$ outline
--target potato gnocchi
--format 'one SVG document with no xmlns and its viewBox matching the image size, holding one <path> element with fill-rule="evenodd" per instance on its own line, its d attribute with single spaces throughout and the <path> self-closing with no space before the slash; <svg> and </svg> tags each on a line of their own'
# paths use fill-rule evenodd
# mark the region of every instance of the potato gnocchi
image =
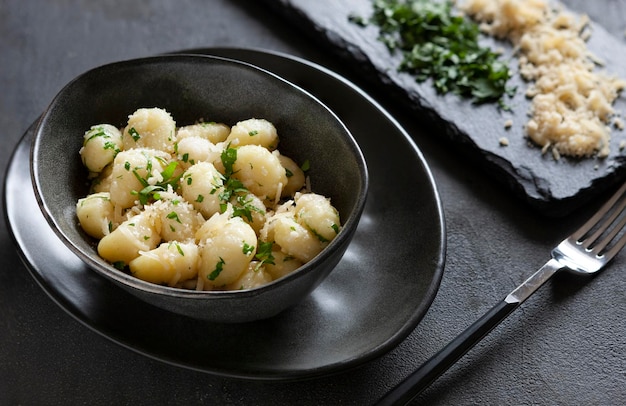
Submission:
<svg viewBox="0 0 626 406">
<path fill-rule="evenodd" d="M 315 257 L 337 236 L 341 228 L 339 214 L 328 198 L 311 192 L 304 168 L 278 150 L 279 135 L 272 122 L 256 118 L 240 121 L 231 127 L 224 123 L 204 122 L 178 127 L 170 113 L 161 108 L 141 108 L 130 115 L 126 126 L 120 129 L 108 123 L 96 124 L 86 131 L 79 154 L 92 182 L 91 193 L 77 201 L 76 214 L 80 225 L 86 234 L 98 240 L 97 248 L 99 255 L 119 269 L 128 271 L 137 278 L 157 284 L 197 290 L 234 290 L 255 288 L 287 275 Z"/>
</svg>

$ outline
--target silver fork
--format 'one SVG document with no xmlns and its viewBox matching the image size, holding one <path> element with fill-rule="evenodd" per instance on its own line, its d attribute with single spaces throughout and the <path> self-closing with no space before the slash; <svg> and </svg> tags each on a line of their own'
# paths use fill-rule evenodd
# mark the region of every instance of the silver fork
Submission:
<svg viewBox="0 0 626 406">
<path fill-rule="evenodd" d="M 553 276 L 562 269 L 578 274 L 593 274 L 601 270 L 626 245 L 626 233 L 622 232 L 626 223 L 626 216 L 624 212 L 626 205 L 626 182 L 618 191 L 580 228 L 554 248 L 551 253 L 552 258 L 542 267 L 452 341 L 399 384 L 380 399 L 377 405 L 403 405 L 409 402 L 443 373 Z"/>
</svg>

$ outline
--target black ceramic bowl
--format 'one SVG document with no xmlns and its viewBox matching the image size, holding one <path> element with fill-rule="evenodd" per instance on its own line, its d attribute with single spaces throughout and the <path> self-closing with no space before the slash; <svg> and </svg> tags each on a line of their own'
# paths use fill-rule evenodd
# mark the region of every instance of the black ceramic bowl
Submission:
<svg viewBox="0 0 626 406">
<path fill-rule="evenodd" d="M 366 164 L 358 146 L 348 130 L 332 112 L 309 93 L 271 73 L 248 64 L 218 57 L 182 55 L 169 55 L 119 62 L 93 69 L 78 77 L 62 89 L 42 116 L 32 145 L 31 168 L 35 192 L 41 208 L 51 227 L 77 255 L 100 275 L 145 301 L 166 310 L 195 318 L 218 322 L 242 322 L 268 318 L 297 303 L 315 288 L 332 270 L 340 260 L 354 234 L 365 203 L 368 181 Z M 279 131 L 281 152 L 299 162 L 310 161 L 310 177 L 313 191 L 329 197 L 340 214 L 343 227 L 339 234 L 319 255 L 296 271 L 265 286 L 243 291 L 201 291 L 178 289 L 145 282 L 113 267 L 97 254 L 96 241 L 85 234 L 78 223 L 75 211 L 76 200 L 88 194 L 87 173 L 83 166 L 78 152 L 82 145 L 84 132 L 94 124 L 105 123 L 124 126 L 129 114 L 142 107 L 160 107 L 170 112 L 179 125 L 191 124 L 201 117 L 209 117 L 232 125 L 241 120 L 253 117 L 264 118 L 275 124 Z"/>
</svg>

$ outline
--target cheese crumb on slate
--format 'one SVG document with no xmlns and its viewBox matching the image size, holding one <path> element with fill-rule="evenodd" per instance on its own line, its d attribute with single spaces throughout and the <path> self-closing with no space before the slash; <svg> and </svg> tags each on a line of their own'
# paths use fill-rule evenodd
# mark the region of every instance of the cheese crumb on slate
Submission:
<svg viewBox="0 0 626 406">
<path fill-rule="evenodd" d="M 530 118 L 525 127 L 527 136 L 545 152 L 550 148 L 556 160 L 562 155 L 578 157 L 588 157 L 594 155 L 605 157 L 609 154 L 610 126 L 612 118 L 617 129 L 623 127 L 622 121 L 614 117 L 613 103 L 626 85 L 625 81 L 602 72 L 595 72 L 594 68 L 601 62 L 588 51 L 585 41 L 590 36 L 588 16 L 577 16 L 561 8 L 553 8 L 542 0 L 464 0 L 459 6 L 468 15 L 481 23 L 481 29 L 487 34 L 510 41 L 518 52 L 520 73 L 525 80 L 532 82 L 526 93 L 532 100 Z"/>
</svg>

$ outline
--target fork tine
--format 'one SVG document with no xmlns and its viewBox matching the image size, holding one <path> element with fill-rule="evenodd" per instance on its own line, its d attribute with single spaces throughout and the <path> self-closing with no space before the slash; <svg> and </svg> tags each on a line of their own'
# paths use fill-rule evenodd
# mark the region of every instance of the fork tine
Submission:
<svg viewBox="0 0 626 406">
<path fill-rule="evenodd" d="M 626 233 L 621 236 L 621 237 L 610 249 L 606 251 L 603 255 L 607 261 L 611 260 L 626 244 Z"/>
<path fill-rule="evenodd" d="M 626 207 L 626 199 L 622 199 L 618 206 L 617 202 L 613 202 L 617 205 L 606 209 L 612 211 L 607 218 L 599 222 L 597 230 L 589 236 L 584 237 L 585 239 L 582 243 L 583 248 L 588 248 L 594 244 L 609 228 L 623 212 Z M 610 241 L 624 226 L 624 221 L 623 219 L 619 226 L 615 226 L 607 236 L 603 239 L 604 244 L 596 244 L 596 246 L 602 245 L 599 250 L 603 249 Z"/>
<path fill-rule="evenodd" d="M 626 181 L 620 188 L 587 222 L 570 236 L 578 242 L 582 242 L 584 239 L 585 248 L 594 242 L 598 238 L 623 210 L 626 205 L 626 200 L 622 201 L 621 207 L 611 213 L 609 219 L 601 225 L 599 229 L 595 231 L 592 236 L 586 236 L 595 226 L 599 224 L 603 217 L 615 206 L 617 202 L 621 200 L 626 191 Z"/>
<path fill-rule="evenodd" d="M 618 224 L 611 229 L 609 233 L 604 236 L 602 241 L 595 245 L 592 250 L 596 255 L 600 255 L 604 250 L 619 233 L 623 230 L 626 225 L 626 216 L 623 216 Z M 617 216 L 622 213 L 624 208 L 626 205 L 626 198 L 619 209 L 615 211 L 616 215 L 610 217 L 613 217 L 610 221 L 611 224 Z"/>
</svg>

